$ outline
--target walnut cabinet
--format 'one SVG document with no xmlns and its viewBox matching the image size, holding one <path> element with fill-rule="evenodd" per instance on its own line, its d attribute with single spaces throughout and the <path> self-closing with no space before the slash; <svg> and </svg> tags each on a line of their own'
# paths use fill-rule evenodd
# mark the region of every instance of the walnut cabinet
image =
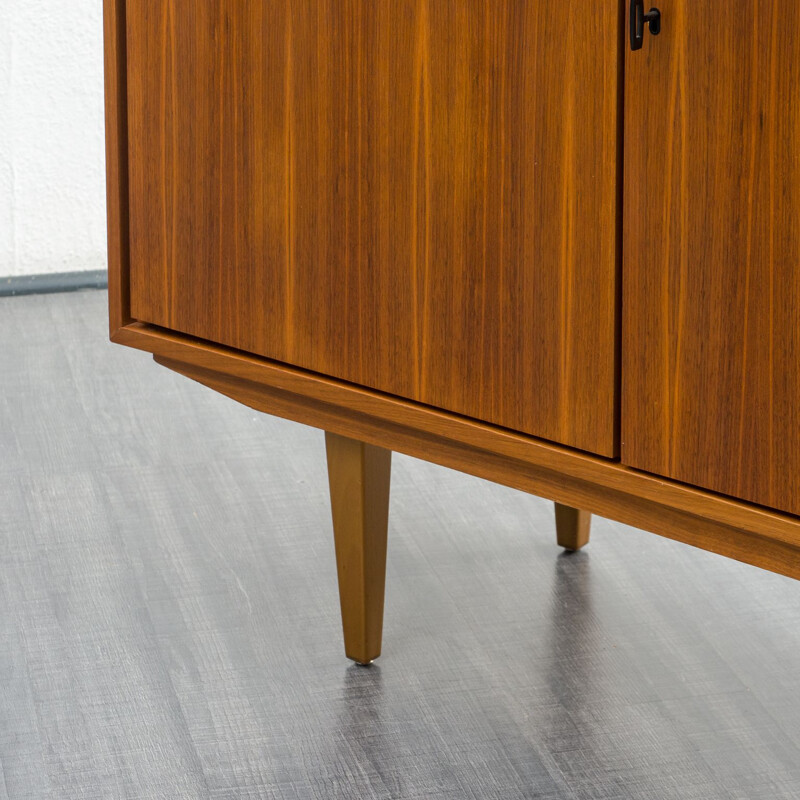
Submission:
<svg viewBox="0 0 800 800">
<path fill-rule="evenodd" d="M 789 100 L 800 92 L 800 12 L 794 5 L 741 0 L 719 14 L 714 0 L 659 0 L 654 10 L 635 0 L 592 0 L 583 4 L 520 0 L 105 0 L 110 329 L 114 341 L 154 353 L 156 362 L 257 409 L 322 428 L 326 441 L 346 654 L 363 664 L 380 653 L 391 453 L 394 449 L 553 499 L 558 545 L 576 550 L 588 542 L 591 512 L 788 575 L 800 575 L 800 105 Z"/>
</svg>

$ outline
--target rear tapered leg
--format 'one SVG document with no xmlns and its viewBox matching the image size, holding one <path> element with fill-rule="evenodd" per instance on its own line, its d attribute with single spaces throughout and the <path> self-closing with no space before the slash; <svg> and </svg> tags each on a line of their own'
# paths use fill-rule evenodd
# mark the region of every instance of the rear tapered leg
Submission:
<svg viewBox="0 0 800 800">
<path fill-rule="evenodd" d="M 347 657 L 361 664 L 367 664 L 381 654 L 391 461 L 391 451 L 326 431 L 326 447 L 345 650 Z"/>
<path fill-rule="evenodd" d="M 591 513 L 555 502 L 555 514 L 558 545 L 568 550 L 576 551 L 588 544 L 590 536 Z"/>
</svg>

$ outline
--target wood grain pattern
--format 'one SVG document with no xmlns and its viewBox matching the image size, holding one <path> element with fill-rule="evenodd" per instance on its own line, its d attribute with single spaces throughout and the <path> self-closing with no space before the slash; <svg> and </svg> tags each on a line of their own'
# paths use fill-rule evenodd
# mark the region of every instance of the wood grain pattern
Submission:
<svg viewBox="0 0 800 800">
<path fill-rule="evenodd" d="M 130 256 L 128 186 L 127 61 L 125 4 L 124 0 L 103 0 L 104 33 L 104 74 L 107 220 L 108 247 L 109 321 L 110 334 L 131 321 L 130 308 L 129 260 Z"/>
<path fill-rule="evenodd" d="M 620 464 L 469 419 L 210 344 L 139 323 L 131 323 L 114 336 L 116 342 L 153 353 L 158 362 L 255 409 L 332 431 L 361 441 L 421 458 L 672 538 L 779 573 L 800 578 L 800 518 L 768 510 L 631 469 Z"/>
<path fill-rule="evenodd" d="M 615 456 L 618 84 L 618 1 L 603 0 L 578 9 L 573 3 L 471 0 L 249 0 L 164 0 L 129 0 L 127 5 L 131 196 L 131 299 L 134 318 L 607 456 Z"/>
<path fill-rule="evenodd" d="M 380 655 L 382 638 L 391 465 L 391 451 L 326 431 L 326 448 L 341 610 L 346 656 L 360 664 L 368 664 Z"/>
<path fill-rule="evenodd" d="M 632 466 L 794 513 L 800 512 L 800 153 L 800 38 L 800 5 L 769 0 L 746 0 L 726 5 L 723 14 L 712 0 L 663 0 L 663 32 L 658 38 L 648 37 L 643 51 L 629 54 L 626 66 L 623 399 L 623 460 Z"/>
<path fill-rule="evenodd" d="M 570 551 L 578 551 L 589 543 L 591 522 L 591 513 L 559 503 L 555 503 L 555 519 L 558 545 Z"/>
</svg>

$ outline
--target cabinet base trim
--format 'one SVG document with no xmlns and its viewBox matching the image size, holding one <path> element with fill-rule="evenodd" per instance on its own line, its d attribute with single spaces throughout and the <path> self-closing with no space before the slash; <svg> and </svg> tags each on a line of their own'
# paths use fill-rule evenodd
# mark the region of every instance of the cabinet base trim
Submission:
<svg viewBox="0 0 800 800">
<path fill-rule="evenodd" d="M 481 477 L 794 578 L 800 578 L 800 518 L 759 507 L 633 470 L 615 462 L 407 401 L 137 322 L 117 329 L 111 340 L 152 353 L 159 363 L 252 408 Z"/>
</svg>

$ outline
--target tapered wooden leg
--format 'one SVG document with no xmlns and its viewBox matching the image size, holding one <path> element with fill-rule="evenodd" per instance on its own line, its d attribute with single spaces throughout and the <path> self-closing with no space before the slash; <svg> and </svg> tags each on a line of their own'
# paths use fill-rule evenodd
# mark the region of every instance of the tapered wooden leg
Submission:
<svg viewBox="0 0 800 800">
<path fill-rule="evenodd" d="M 326 447 L 345 650 L 347 657 L 361 664 L 367 664 L 380 655 L 383 617 L 391 459 L 391 451 L 335 434 L 326 432 Z"/>
<path fill-rule="evenodd" d="M 555 516 L 558 545 L 568 550 L 576 551 L 588 544 L 590 536 L 591 513 L 555 502 Z"/>
</svg>

